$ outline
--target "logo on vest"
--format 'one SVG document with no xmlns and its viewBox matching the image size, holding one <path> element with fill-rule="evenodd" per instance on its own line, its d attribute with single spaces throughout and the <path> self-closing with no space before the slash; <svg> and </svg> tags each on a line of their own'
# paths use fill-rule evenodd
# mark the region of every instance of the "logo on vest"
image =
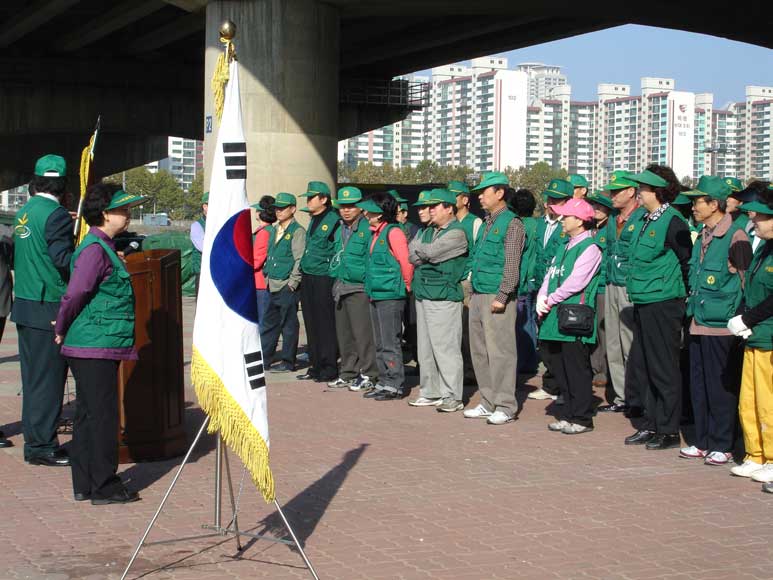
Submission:
<svg viewBox="0 0 773 580">
<path fill-rule="evenodd" d="M 649 236 L 653 238 L 656 236 L 656 232 L 653 230 L 652 229 L 649 233 Z"/>
<path fill-rule="evenodd" d="M 379 240 L 379 243 L 382 245 L 386 244 L 385 243 L 384 239 L 380 239 L 382 240 Z"/>
<path fill-rule="evenodd" d="M 716 281 L 716 280 L 715 276 L 711 275 L 709 275 L 706 280 L 706 282 L 710 285 L 714 285 Z"/>
<path fill-rule="evenodd" d="M 602 243 L 604 243 L 606 240 L 605 236 L 600 236 L 599 241 Z"/>
<path fill-rule="evenodd" d="M 359 232 L 358 234 L 360 238 L 364 238 L 364 234 L 363 232 Z"/>
<path fill-rule="evenodd" d="M 773 266 L 767 266 L 766 268 L 766 272 L 769 273 L 773 273 Z"/>
<path fill-rule="evenodd" d="M 323 224 L 321 227 L 322 231 L 327 231 L 329 228 L 330 227 L 326 224 Z"/>
<path fill-rule="evenodd" d="M 289 233 L 284 236 L 285 241 L 286 240 L 290 240 L 292 236 L 291 235 L 290 233 Z"/>
<path fill-rule="evenodd" d="M 628 228 L 628 230 L 629 232 L 633 232 L 635 228 L 635 225 L 631 224 Z"/>
<path fill-rule="evenodd" d="M 31 234 L 31 230 L 27 225 L 29 219 L 26 213 L 18 219 L 18 222 L 14 229 L 16 234 L 19 238 L 24 239 L 28 238 Z"/>
</svg>

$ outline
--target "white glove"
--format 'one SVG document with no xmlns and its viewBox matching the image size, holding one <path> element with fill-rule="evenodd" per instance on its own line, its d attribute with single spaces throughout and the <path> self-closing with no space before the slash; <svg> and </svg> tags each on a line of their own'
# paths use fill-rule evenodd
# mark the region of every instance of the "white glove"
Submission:
<svg viewBox="0 0 773 580">
<path fill-rule="evenodd" d="M 536 306 L 536 312 L 540 315 L 538 316 L 543 316 L 547 315 L 550 310 L 550 306 L 548 306 L 547 301 L 547 296 L 538 296 Z"/>
<path fill-rule="evenodd" d="M 727 324 L 727 328 L 736 336 L 746 339 L 751 336 L 752 332 L 745 324 L 742 319 L 741 314 L 730 319 Z"/>
</svg>

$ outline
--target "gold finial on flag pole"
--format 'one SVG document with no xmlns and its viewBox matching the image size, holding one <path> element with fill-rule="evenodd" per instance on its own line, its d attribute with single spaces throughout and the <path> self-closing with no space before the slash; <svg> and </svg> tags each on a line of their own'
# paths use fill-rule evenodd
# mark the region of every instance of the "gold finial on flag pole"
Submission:
<svg viewBox="0 0 773 580">
<path fill-rule="evenodd" d="M 229 79 L 229 65 L 231 61 L 236 59 L 235 49 L 232 42 L 236 35 L 236 26 L 231 20 L 225 20 L 221 25 L 219 29 L 220 42 L 225 45 L 224 50 L 218 57 L 211 83 L 211 87 L 213 94 L 215 115 L 219 124 L 222 117 L 225 97 L 225 88 Z"/>
</svg>

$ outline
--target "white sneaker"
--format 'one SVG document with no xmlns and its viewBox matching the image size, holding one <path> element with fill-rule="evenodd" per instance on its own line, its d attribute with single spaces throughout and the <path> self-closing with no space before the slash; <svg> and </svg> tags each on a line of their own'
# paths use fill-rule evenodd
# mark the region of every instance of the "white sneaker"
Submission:
<svg viewBox="0 0 773 580">
<path fill-rule="evenodd" d="M 484 418 L 489 417 L 493 414 L 485 408 L 482 404 L 478 404 L 477 406 L 471 409 L 468 409 L 463 412 L 463 416 L 466 418 Z"/>
<path fill-rule="evenodd" d="M 547 426 L 550 431 L 556 432 L 560 432 L 566 427 L 570 425 L 567 421 L 563 420 L 552 422 Z"/>
<path fill-rule="evenodd" d="M 562 429 L 562 434 L 580 434 L 593 431 L 595 427 L 591 426 L 586 426 L 579 424 L 571 423 Z"/>
<path fill-rule="evenodd" d="M 764 466 L 760 464 L 749 460 L 745 460 L 742 464 L 734 467 L 730 470 L 732 475 L 743 477 L 750 477 L 757 471 L 761 470 Z"/>
<path fill-rule="evenodd" d="M 352 381 L 350 387 L 349 385 L 349 390 L 354 392 L 363 391 L 367 391 L 373 389 L 374 386 L 367 375 L 360 375 Z"/>
<path fill-rule="evenodd" d="M 339 377 L 334 380 L 327 383 L 328 388 L 347 388 L 351 386 L 351 381 L 346 380 Z"/>
<path fill-rule="evenodd" d="M 420 397 L 408 401 L 409 405 L 417 407 L 428 406 L 438 406 L 442 404 L 443 400 L 442 398 L 429 398 L 420 396 Z"/>
<path fill-rule="evenodd" d="M 497 410 L 487 418 L 487 424 L 498 425 L 502 425 L 511 421 L 515 418 L 502 411 Z"/>
<path fill-rule="evenodd" d="M 531 392 L 526 396 L 530 399 L 541 400 L 556 400 L 558 396 L 551 395 L 541 388 L 537 389 L 537 390 Z"/>
<path fill-rule="evenodd" d="M 770 463 L 763 465 L 761 469 L 755 471 L 751 476 L 752 480 L 763 483 L 768 483 L 773 482 L 773 464 Z"/>
<path fill-rule="evenodd" d="M 705 458 L 708 452 L 706 450 L 702 450 L 693 445 L 691 446 L 680 449 L 679 456 L 686 459 L 692 459 Z"/>
<path fill-rule="evenodd" d="M 732 453 L 726 452 L 713 451 L 707 455 L 704 461 L 706 465 L 720 466 L 725 465 L 730 462 L 733 458 Z"/>
</svg>

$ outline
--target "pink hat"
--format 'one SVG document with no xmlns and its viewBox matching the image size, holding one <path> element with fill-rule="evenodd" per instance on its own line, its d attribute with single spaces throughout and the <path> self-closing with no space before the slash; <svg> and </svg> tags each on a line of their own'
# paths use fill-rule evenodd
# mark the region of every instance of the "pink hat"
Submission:
<svg viewBox="0 0 773 580">
<path fill-rule="evenodd" d="M 594 210 L 588 202 L 582 199 L 577 198 L 569 199 L 566 203 L 559 205 L 551 205 L 550 207 L 556 214 L 566 216 L 573 216 L 578 218 L 583 221 L 588 221 L 594 218 L 595 214 Z"/>
</svg>

